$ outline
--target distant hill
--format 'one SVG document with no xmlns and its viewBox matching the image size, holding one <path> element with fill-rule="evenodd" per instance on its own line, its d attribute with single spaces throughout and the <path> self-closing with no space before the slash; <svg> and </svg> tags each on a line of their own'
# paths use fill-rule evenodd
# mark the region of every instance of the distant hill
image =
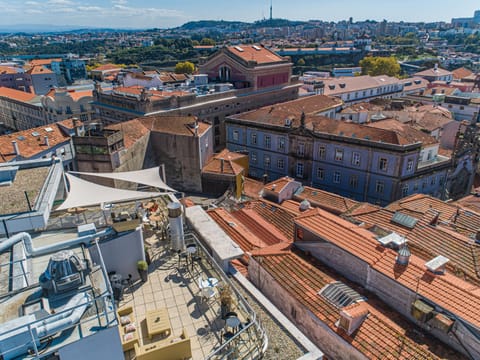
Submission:
<svg viewBox="0 0 480 360">
<path fill-rule="evenodd" d="M 255 27 L 277 27 L 296 26 L 308 23 L 304 21 L 294 21 L 286 19 L 265 19 L 263 20 L 257 21 L 253 23 L 254 28 Z"/>
<path fill-rule="evenodd" d="M 0 33 L 54 33 L 67 32 L 71 33 L 94 32 L 116 32 L 120 31 L 124 32 L 131 31 L 136 31 L 133 29 L 123 29 L 101 28 L 76 26 L 68 25 L 59 25 L 37 24 L 17 24 L 15 25 L 0 25 Z"/>
<path fill-rule="evenodd" d="M 209 28 L 224 28 L 239 27 L 243 27 L 251 24 L 243 22 L 238 21 L 210 20 L 201 20 L 199 21 L 194 21 L 188 22 L 179 27 L 179 29 L 186 30 L 191 30 Z"/>
</svg>

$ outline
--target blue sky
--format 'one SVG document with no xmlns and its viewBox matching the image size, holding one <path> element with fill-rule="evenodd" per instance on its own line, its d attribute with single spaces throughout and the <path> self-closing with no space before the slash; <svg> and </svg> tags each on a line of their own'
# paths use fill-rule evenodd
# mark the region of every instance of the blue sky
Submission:
<svg viewBox="0 0 480 360">
<path fill-rule="evenodd" d="M 0 0 L 1 25 L 26 24 L 48 24 L 103 27 L 142 28 L 158 27 L 162 28 L 180 25 L 188 21 L 205 19 L 255 21 L 269 14 L 270 0 L 92 0 Z M 450 21 L 452 17 L 471 17 L 475 9 L 480 8 L 480 3 L 471 0 L 321 0 L 273 0 L 273 14 L 275 18 L 285 18 L 296 20 L 318 19 L 329 21 L 336 21 L 353 17 L 354 21 L 367 19 L 378 20 L 385 19 L 395 21 L 434 21 L 439 20 Z"/>
</svg>

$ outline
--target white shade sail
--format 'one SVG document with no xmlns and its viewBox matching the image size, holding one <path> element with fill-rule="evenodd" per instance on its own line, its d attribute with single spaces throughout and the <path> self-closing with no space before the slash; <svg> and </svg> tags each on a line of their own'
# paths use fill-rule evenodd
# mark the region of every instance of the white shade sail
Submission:
<svg viewBox="0 0 480 360">
<path fill-rule="evenodd" d="M 160 176 L 159 167 L 155 167 L 153 168 L 146 169 L 135 171 L 119 172 L 101 173 L 79 172 L 69 172 L 75 174 L 92 176 L 106 178 L 131 182 L 150 186 L 165 190 L 171 192 L 176 192 L 176 191 L 163 182 Z"/>
<path fill-rule="evenodd" d="M 157 197 L 163 195 L 163 193 L 155 192 L 145 192 L 128 190 L 118 189 L 96 184 L 79 178 L 70 174 L 66 174 L 66 176 L 70 185 L 70 192 L 69 190 L 66 200 L 55 210 L 65 210 L 71 208 L 97 205 L 103 203 L 111 203 Z"/>
</svg>

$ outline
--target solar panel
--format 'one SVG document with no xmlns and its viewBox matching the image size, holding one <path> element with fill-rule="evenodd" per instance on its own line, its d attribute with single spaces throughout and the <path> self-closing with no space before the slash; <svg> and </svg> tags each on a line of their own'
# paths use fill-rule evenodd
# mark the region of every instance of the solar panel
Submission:
<svg viewBox="0 0 480 360">
<path fill-rule="evenodd" d="M 393 216 L 391 220 L 394 223 L 413 229 L 418 221 L 419 220 L 411 216 L 404 214 L 400 212 L 396 212 Z"/>
</svg>

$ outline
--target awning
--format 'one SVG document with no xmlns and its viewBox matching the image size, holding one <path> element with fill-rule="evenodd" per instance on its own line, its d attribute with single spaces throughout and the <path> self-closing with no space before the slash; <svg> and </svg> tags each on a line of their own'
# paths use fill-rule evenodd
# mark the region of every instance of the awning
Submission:
<svg viewBox="0 0 480 360">
<path fill-rule="evenodd" d="M 113 203 L 133 200 L 157 197 L 163 195 L 163 193 L 155 192 L 145 192 L 128 190 L 118 189 L 96 184 L 76 177 L 67 173 L 66 176 L 70 185 L 70 190 L 66 199 L 56 210 L 65 210 L 71 208 L 97 205 L 103 203 Z"/>
<path fill-rule="evenodd" d="M 176 192 L 176 191 L 163 182 L 160 177 L 160 172 L 159 167 L 152 168 L 135 171 L 120 172 L 100 173 L 78 172 L 68 172 L 75 174 L 93 176 L 118 180 L 126 181 L 150 186 L 172 192 Z"/>
</svg>

